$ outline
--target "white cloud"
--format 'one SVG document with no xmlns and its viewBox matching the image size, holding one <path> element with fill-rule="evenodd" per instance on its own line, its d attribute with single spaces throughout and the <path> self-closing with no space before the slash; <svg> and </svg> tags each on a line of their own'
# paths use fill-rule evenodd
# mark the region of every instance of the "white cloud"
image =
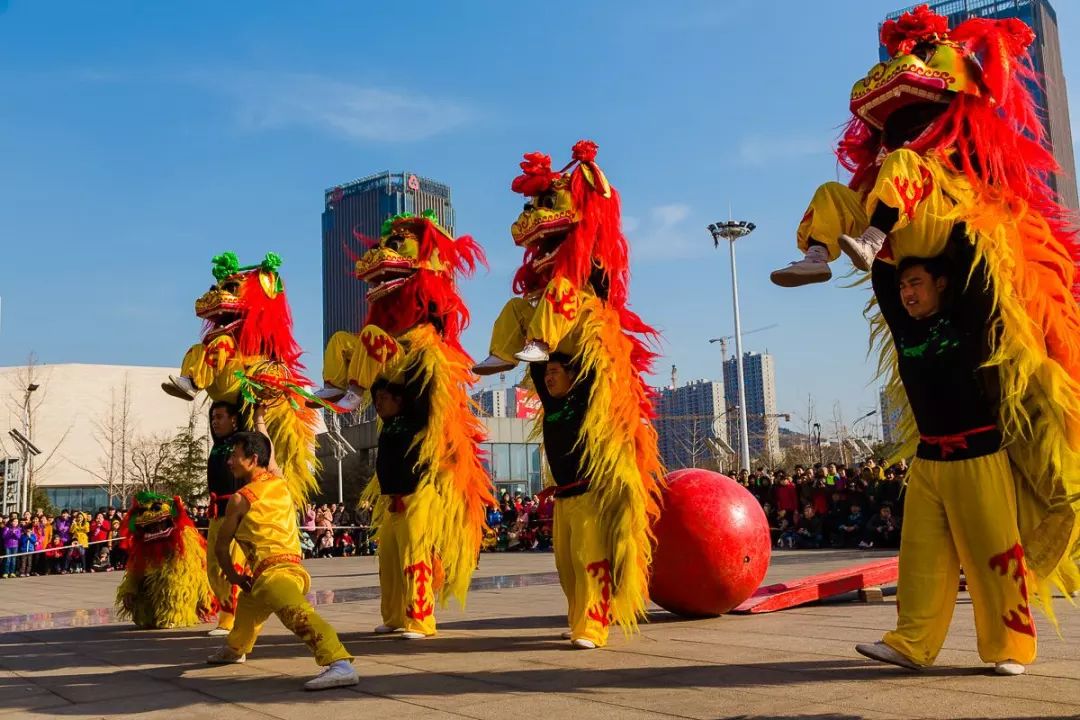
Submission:
<svg viewBox="0 0 1080 720">
<path fill-rule="evenodd" d="M 744 137 L 739 142 L 737 149 L 738 160 L 745 165 L 759 167 L 789 161 L 794 158 L 830 153 L 835 143 L 827 136 L 771 136 L 755 134 Z"/>
<path fill-rule="evenodd" d="M 706 246 L 706 237 L 703 229 L 695 235 L 694 231 L 686 226 L 685 222 L 691 211 L 690 206 L 680 203 L 657 205 L 649 209 L 646 219 L 642 220 L 636 217 L 623 217 L 623 228 L 630 244 L 631 258 L 636 262 L 642 260 L 656 260 L 685 258 L 697 254 L 698 250 Z"/>
<path fill-rule="evenodd" d="M 453 130 L 470 121 L 475 114 L 462 104 L 419 94 L 362 85 L 314 74 L 288 73 L 198 73 L 188 79 L 224 95 L 235 102 L 237 119 L 245 126 L 256 130 L 290 127 L 307 127 L 358 141 L 401 142 L 421 140 Z"/>
</svg>

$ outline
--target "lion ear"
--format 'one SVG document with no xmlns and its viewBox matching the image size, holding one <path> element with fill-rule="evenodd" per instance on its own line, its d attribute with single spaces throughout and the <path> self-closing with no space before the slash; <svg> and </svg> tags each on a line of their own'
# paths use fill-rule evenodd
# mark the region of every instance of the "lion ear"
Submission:
<svg viewBox="0 0 1080 720">
<path fill-rule="evenodd" d="M 184 510 L 184 504 L 182 500 L 178 495 L 173 495 L 173 508 L 172 515 L 177 518 Z"/>
</svg>

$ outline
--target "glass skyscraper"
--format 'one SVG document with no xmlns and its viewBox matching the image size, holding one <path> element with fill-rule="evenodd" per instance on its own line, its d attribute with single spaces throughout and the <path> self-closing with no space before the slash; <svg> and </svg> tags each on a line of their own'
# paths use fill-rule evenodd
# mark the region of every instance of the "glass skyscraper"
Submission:
<svg viewBox="0 0 1080 720">
<path fill-rule="evenodd" d="M 1044 87 L 1037 87 L 1034 92 L 1047 133 L 1049 146 L 1061 168 L 1061 173 L 1052 178 L 1052 185 L 1059 195 L 1061 204 L 1074 211 L 1080 210 L 1066 84 L 1062 64 L 1056 12 L 1048 0 L 939 0 L 927 3 L 933 11 L 948 18 L 951 28 L 972 17 L 995 19 L 1017 18 L 1029 25 L 1037 36 L 1029 51 L 1034 68 L 1043 79 Z M 894 19 L 915 6 L 888 14 L 887 19 Z M 888 59 L 885 49 L 881 46 L 879 52 L 882 60 Z"/>
<path fill-rule="evenodd" d="M 365 295 L 367 287 L 353 276 L 354 256 L 359 256 L 365 249 L 354 234 L 377 240 L 382 222 L 395 214 L 406 212 L 418 214 L 426 210 L 433 210 L 441 224 L 453 234 L 454 216 L 449 186 L 407 171 L 397 172 L 386 171 L 333 187 L 325 191 L 322 219 L 323 298 L 324 345 L 334 333 L 341 330 L 356 332 L 360 330 L 367 311 Z"/>
</svg>

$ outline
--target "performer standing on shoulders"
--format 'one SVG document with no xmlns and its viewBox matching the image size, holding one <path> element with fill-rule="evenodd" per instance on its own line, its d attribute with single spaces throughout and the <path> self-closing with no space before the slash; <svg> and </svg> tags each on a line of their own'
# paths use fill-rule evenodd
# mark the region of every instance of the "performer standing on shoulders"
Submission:
<svg viewBox="0 0 1080 720">
<path fill-rule="evenodd" d="M 305 597 L 310 587 L 310 577 L 302 566 L 295 507 L 284 480 L 277 474 L 271 443 L 266 435 L 261 406 L 255 413 L 257 432 L 238 432 L 233 437 L 233 449 L 228 463 L 232 472 L 243 485 L 230 499 L 214 548 L 217 559 L 229 580 L 241 588 L 234 625 L 223 648 L 208 658 L 210 664 L 242 663 L 255 644 L 262 624 L 272 613 L 303 641 L 315 655 L 316 662 L 327 669 L 304 685 L 308 691 L 358 684 L 358 676 L 352 665 L 353 656 L 344 648 L 332 627 L 317 614 Z M 233 539 L 242 547 L 252 571 L 250 575 L 242 575 L 229 564 Z"/>
</svg>

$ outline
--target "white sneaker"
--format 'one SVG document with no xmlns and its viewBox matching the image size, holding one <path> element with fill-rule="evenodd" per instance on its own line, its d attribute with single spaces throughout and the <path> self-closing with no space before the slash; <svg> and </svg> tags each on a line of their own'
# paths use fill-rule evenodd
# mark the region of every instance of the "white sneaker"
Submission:
<svg viewBox="0 0 1080 720">
<path fill-rule="evenodd" d="M 401 628 L 396 628 L 390 625 L 385 624 L 381 624 L 374 628 L 373 632 L 376 634 L 388 634 L 396 632 Z"/>
<path fill-rule="evenodd" d="M 539 341 L 529 341 L 521 351 L 517 352 L 514 356 L 519 360 L 526 362 L 546 362 L 549 358 L 549 349 L 546 343 Z"/>
<path fill-rule="evenodd" d="M 176 376 L 170 375 L 168 381 L 161 383 L 161 387 L 167 394 L 180 399 L 191 401 L 196 397 L 198 391 L 191 379 L 183 376 Z"/>
<path fill-rule="evenodd" d="M 880 641 L 872 644 L 857 644 L 855 648 L 857 652 L 864 656 L 877 661 L 893 664 L 902 667 L 913 670 L 920 670 L 923 668 L 883 642 Z"/>
<path fill-rule="evenodd" d="M 342 389 L 327 383 L 324 387 L 314 392 L 313 395 L 318 398 L 332 402 L 337 400 L 345 395 L 346 391 Z"/>
<path fill-rule="evenodd" d="M 796 287 L 809 284 L 825 282 L 831 279 L 832 273 L 828 261 L 828 251 L 823 247 L 815 244 L 806 253 L 803 259 L 790 263 L 787 267 L 776 270 L 771 273 L 770 278 L 773 283 L 781 287 Z"/>
<path fill-rule="evenodd" d="M 208 657 L 206 661 L 209 664 L 241 664 L 246 662 L 246 655 L 243 654 L 238 656 L 227 646 L 224 646 Z"/>
<path fill-rule="evenodd" d="M 429 637 L 423 633 L 419 632 L 410 631 L 402 632 L 402 638 L 409 640 L 421 640 Z"/>
<path fill-rule="evenodd" d="M 225 628 L 217 627 L 208 632 L 208 636 L 213 637 L 221 637 L 230 635 L 230 630 Z"/>
<path fill-rule="evenodd" d="M 304 689 L 310 691 L 327 689 L 331 688 L 356 685 L 359 681 L 358 675 L 350 660 L 340 660 L 332 663 L 322 672 L 317 676 L 304 684 Z"/>
<path fill-rule="evenodd" d="M 473 366 L 472 370 L 476 375 L 485 376 L 506 372 L 513 369 L 516 365 L 494 355 L 490 355 L 483 361 Z"/>
<path fill-rule="evenodd" d="M 587 649 L 585 650 L 594 649 L 597 647 L 593 641 L 583 638 L 580 638 L 572 640 L 572 644 L 574 648 L 581 649 Z"/>
<path fill-rule="evenodd" d="M 345 412 L 351 412 L 359 408 L 363 401 L 362 395 L 350 389 L 335 404 Z"/>
<path fill-rule="evenodd" d="M 840 235 L 839 242 L 840 248 L 850 259 L 854 267 L 863 271 L 869 271 L 884 242 L 885 234 L 875 228 L 870 227 L 858 239 L 847 235 Z"/>
<path fill-rule="evenodd" d="M 995 673 L 999 675 L 1010 676 L 1014 676 L 1022 674 L 1025 672 L 1025 666 L 1012 660 L 1006 660 L 995 664 Z"/>
<path fill-rule="evenodd" d="M 565 631 L 561 633 L 561 638 L 567 640 L 573 639 L 572 638 L 572 633 L 569 631 Z"/>
</svg>

